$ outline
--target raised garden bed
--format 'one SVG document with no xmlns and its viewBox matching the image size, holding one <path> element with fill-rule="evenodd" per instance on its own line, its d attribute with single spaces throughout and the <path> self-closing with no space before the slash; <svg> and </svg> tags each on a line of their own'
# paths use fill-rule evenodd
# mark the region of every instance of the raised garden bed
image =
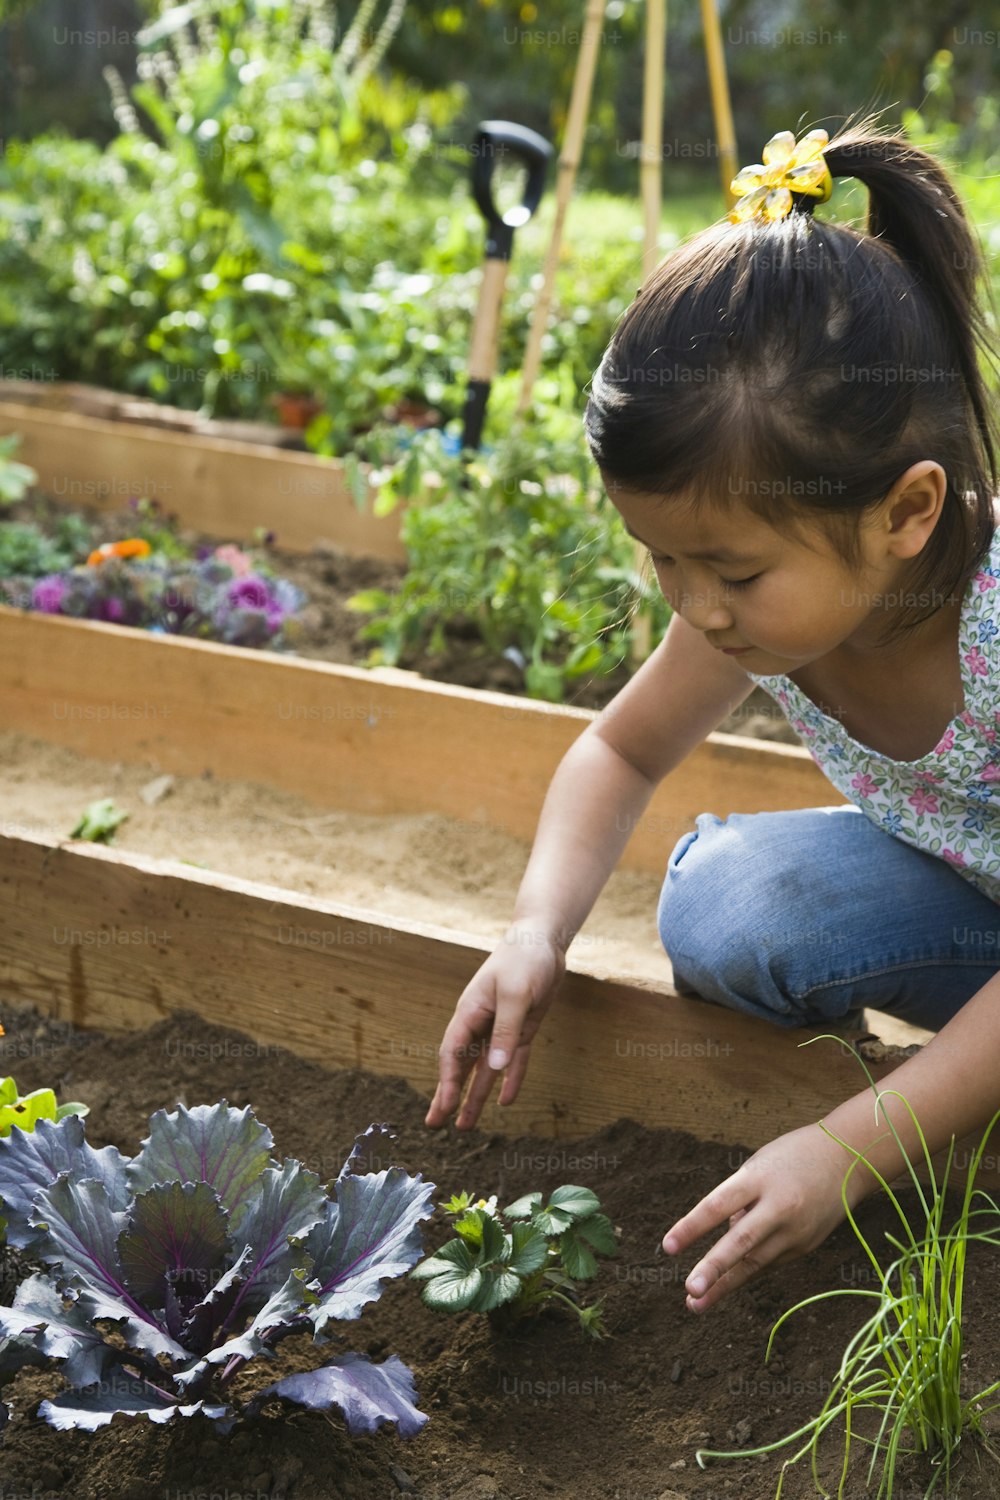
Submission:
<svg viewBox="0 0 1000 1500">
<path fill-rule="evenodd" d="M 341 1325 L 343 1347 L 381 1358 L 393 1351 L 411 1367 L 427 1426 L 407 1443 L 388 1430 L 352 1439 L 338 1418 L 268 1409 L 258 1423 L 223 1439 L 201 1417 L 159 1428 L 142 1419 L 90 1434 L 54 1432 L 29 1414 L 59 1379 L 41 1370 L 18 1375 L 4 1447 L 4 1492 L 17 1497 L 78 1495 L 93 1500 L 222 1495 L 287 1500 L 391 1500 L 394 1495 L 446 1500 L 773 1500 L 777 1459 L 696 1466 L 698 1446 L 761 1443 L 781 1437 L 818 1411 L 844 1343 L 862 1319 L 864 1304 L 845 1297 L 790 1320 L 768 1365 L 763 1357 L 771 1325 L 795 1300 L 825 1288 L 867 1287 L 870 1269 L 846 1227 L 808 1258 L 764 1276 L 703 1319 L 685 1313 L 681 1283 L 686 1270 L 660 1254 L 663 1229 L 742 1159 L 744 1144 L 708 1145 L 685 1134 L 624 1120 L 558 1144 L 539 1135 L 425 1130 L 425 1099 L 402 1080 L 350 1069 L 329 1071 L 282 1048 L 186 1014 L 125 1035 L 86 1031 L 1 1005 L 8 1032 L 0 1058 L 27 1088 L 45 1082 L 89 1104 L 88 1138 L 134 1153 L 152 1109 L 215 1102 L 249 1103 L 274 1132 L 276 1154 L 295 1156 L 325 1178 L 337 1172 L 357 1130 L 375 1119 L 391 1121 L 398 1139 L 374 1146 L 360 1168 L 399 1164 L 437 1183 L 436 1202 L 461 1189 L 499 1193 L 505 1203 L 524 1191 L 572 1181 L 594 1189 L 621 1232 L 619 1256 L 603 1264 L 593 1291 L 604 1296 L 608 1340 L 585 1342 L 572 1319 L 553 1312 L 507 1333 L 475 1315 L 433 1314 L 403 1277 L 355 1322 Z M 966 1285 L 967 1379 L 984 1383 L 994 1377 L 1000 1338 L 994 1290 L 1000 1268 L 997 1253 L 974 1248 Z M 957 1472 L 962 1500 L 995 1500 L 997 1472 L 970 1453 Z M 268 1380 L 316 1362 L 311 1346 L 290 1339 L 266 1371 Z M 900 1476 L 895 1500 L 918 1500 L 931 1477 L 927 1464 L 913 1461 Z M 868 1202 L 861 1219 L 876 1241 L 894 1224 L 883 1204 Z M 852 1500 L 869 1496 L 862 1448 L 843 1492 Z M 786 1477 L 785 1495 L 803 1500 L 813 1491 L 802 1466 Z M 425 1228 L 428 1249 L 446 1237 L 437 1219 Z M 835 1484 L 839 1465 L 831 1445 L 824 1474 Z"/>
<path fill-rule="evenodd" d="M 329 540 L 343 553 L 403 561 L 406 555 L 399 538 L 399 514 L 379 518 L 355 505 L 340 461 L 262 443 L 260 426 L 253 424 L 254 442 L 232 436 L 241 424 L 223 424 L 227 435 L 152 424 L 153 403 L 135 403 L 97 389 L 0 382 L 0 436 L 17 432 L 23 438 L 19 458 L 37 471 L 41 488 L 60 500 L 117 510 L 135 495 L 157 501 L 187 526 L 233 541 L 250 541 L 258 528 L 280 530 L 284 548 L 309 552 L 318 541 Z"/>
<path fill-rule="evenodd" d="M 163 773 L 259 784 L 306 799 L 318 813 L 338 809 L 375 817 L 436 815 L 517 840 L 530 840 L 554 765 L 590 717 L 589 713 L 432 684 L 406 673 L 337 667 L 108 626 L 2 610 L 1 725 L 85 755 Z M 386 921 L 381 915 L 169 861 L 69 842 L 56 828 L 10 824 L 2 844 L 13 993 L 92 1024 L 140 1024 L 192 1003 L 213 1021 L 233 1020 L 325 1059 L 393 1070 L 386 1034 L 404 1031 L 414 1046 L 402 1072 L 424 1088 L 434 1073 L 436 1041 L 455 999 L 491 943 L 450 926 L 446 906 L 436 923 Z M 708 1050 L 720 1095 L 722 1137 L 759 1110 L 758 1139 L 765 1138 L 778 1112 L 790 1119 L 815 1106 L 795 1044 L 784 1037 L 787 1093 L 775 1088 L 777 1039 L 762 1027 L 671 998 L 668 1016 L 658 994 L 571 974 L 563 1007 L 540 1054 L 521 1106 L 523 1124 L 560 1133 L 609 1123 L 633 1094 L 640 1118 L 694 1127 L 704 1122 L 700 1083 L 693 1081 L 688 1099 L 660 1088 L 664 1039 L 690 1059 Z M 748 810 L 815 803 L 826 786 L 806 751 L 713 735 L 660 790 L 636 829 L 622 867 L 659 877 L 669 848 L 702 809 Z M 621 1055 L 586 1092 L 577 1072 L 608 1047 L 608 1006 L 616 995 L 621 1002 Z M 102 945 L 95 936 L 124 920 L 169 935 L 165 944 Z M 95 934 L 91 943 L 52 944 L 53 925 Z M 824 1100 L 833 1102 L 839 1082 L 827 1066 L 814 1069 Z M 324 941 L 284 942 L 283 933 L 294 928 L 325 933 Z M 293 1016 L 281 997 L 291 988 L 298 998 Z"/>
<path fill-rule="evenodd" d="M 401 1129 L 392 1159 L 437 1181 L 442 1198 L 464 1187 L 504 1197 L 573 1180 L 595 1189 L 622 1230 L 623 1258 L 601 1274 L 613 1340 L 595 1347 L 556 1317 L 504 1336 L 472 1317 L 444 1320 L 421 1306 L 411 1285 L 393 1286 L 344 1347 L 397 1352 L 413 1367 L 422 1404 L 434 1420 L 410 1446 L 386 1432 L 358 1441 L 321 1417 L 271 1418 L 226 1442 L 196 1421 L 180 1431 L 139 1422 L 90 1436 L 55 1434 L 25 1416 L 53 1382 L 35 1371 L 19 1377 L 4 1471 L 10 1485 L 117 1498 L 217 1490 L 301 1500 L 337 1493 L 354 1500 L 397 1493 L 479 1500 L 565 1494 L 587 1500 L 704 1500 L 730 1494 L 761 1500 L 773 1494 L 775 1462 L 696 1470 L 694 1447 L 776 1439 L 820 1406 L 838 1351 L 860 1318 L 846 1298 L 812 1322 L 803 1314 L 769 1368 L 762 1364 L 769 1324 L 800 1295 L 863 1277 L 853 1239 L 844 1230 L 805 1263 L 767 1278 L 703 1321 L 683 1313 L 682 1269 L 658 1254 L 662 1230 L 759 1143 L 817 1117 L 859 1084 L 848 1049 L 798 1049 L 803 1039 L 672 994 L 665 958 L 649 952 L 650 970 L 618 961 L 608 934 L 621 918 L 584 930 L 517 1104 L 485 1110 L 482 1133 L 426 1132 L 420 1123 L 436 1074 L 436 1045 L 456 999 L 510 912 L 502 877 L 493 882 L 489 921 L 469 915 L 486 867 L 527 848 L 552 771 L 590 712 L 431 683 L 411 673 L 357 669 L 0 608 L 0 718 L 13 814 L 0 829 L 1 1002 L 38 1007 L 34 1021 L 3 1013 L 21 1087 L 47 1082 L 91 1105 L 90 1135 L 133 1151 L 152 1108 L 228 1099 L 251 1104 L 276 1131 L 278 1149 L 332 1175 L 358 1129 L 385 1118 Z M 648 916 L 670 847 L 697 814 L 817 805 L 837 798 L 804 749 L 713 734 L 660 789 L 634 833 L 621 864 Z M 63 804 L 34 806 L 27 795 L 33 758 L 56 793 L 52 746 L 75 758 L 97 794 L 172 774 L 177 799 L 203 811 L 197 862 L 137 816 L 110 850 L 68 840 Z M 439 906 L 400 913 L 396 890 L 357 866 L 338 889 L 317 885 L 280 841 L 288 822 L 345 831 L 348 819 L 369 820 L 368 836 L 392 849 L 459 848 L 459 862 L 415 894 Z M 980 1256 L 968 1289 L 970 1375 L 988 1379 L 999 1346 L 990 1293 L 996 1257 Z M 995 1495 L 995 1475 L 963 1466 L 963 1496 Z M 915 1463 L 907 1496 L 922 1493 L 928 1475 Z M 193 798 L 205 786 L 218 791 L 218 808 Z M 867 1494 L 858 1468 L 845 1494 Z M 891 1221 L 871 1204 L 873 1233 Z M 297 1367 L 289 1345 L 277 1373 Z"/>
</svg>

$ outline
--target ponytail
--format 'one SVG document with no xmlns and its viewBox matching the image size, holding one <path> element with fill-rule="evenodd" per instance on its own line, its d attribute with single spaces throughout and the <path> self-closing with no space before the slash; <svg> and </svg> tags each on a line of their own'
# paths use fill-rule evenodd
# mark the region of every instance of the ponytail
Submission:
<svg viewBox="0 0 1000 1500">
<path fill-rule="evenodd" d="M 992 360 L 997 358 L 979 290 L 988 288 L 985 262 L 978 242 L 949 177 L 938 161 L 902 136 L 877 134 L 861 125 L 835 138 L 824 154 L 832 177 L 854 177 L 866 187 L 869 195 L 867 234 L 893 250 L 922 280 L 929 296 L 942 313 L 946 335 L 951 341 L 982 442 L 987 471 L 995 491 L 998 483 L 996 422 L 990 415 L 989 399 L 979 361 L 980 349 Z"/>
</svg>

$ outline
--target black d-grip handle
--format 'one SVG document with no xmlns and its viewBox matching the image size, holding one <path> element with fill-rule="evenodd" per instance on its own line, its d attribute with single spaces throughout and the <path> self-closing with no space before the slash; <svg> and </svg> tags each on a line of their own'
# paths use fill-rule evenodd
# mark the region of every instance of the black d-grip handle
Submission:
<svg viewBox="0 0 1000 1500">
<path fill-rule="evenodd" d="M 513 231 L 528 221 L 537 207 L 543 192 L 548 164 L 553 155 L 553 148 L 542 136 L 526 127 L 507 121 L 485 121 L 480 124 L 473 145 L 472 185 L 474 197 L 487 223 L 486 257 L 490 259 L 508 260 L 511 254 Z M 513 206 L 501 214 L 492 198 L 492 177 L 496 162 L 509 155 L 520 157 L 528 170 L 521 204 Z"/>
</svg>

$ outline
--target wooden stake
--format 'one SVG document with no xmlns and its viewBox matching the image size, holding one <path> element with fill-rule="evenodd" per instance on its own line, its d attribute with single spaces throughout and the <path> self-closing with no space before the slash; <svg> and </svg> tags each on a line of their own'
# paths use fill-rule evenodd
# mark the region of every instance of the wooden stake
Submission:
<svg viewBox="0 0 1000 1500">
<path fill-rule="evenodd" d="M 708 71 L 717 139 L 722 187 L 727 209 L 733 205 L 734 197 L 730 190 L 730 183 L 738 171 L 736 142 L 719 20 L 715 0 L 701 0 L 701 5 Z"/>
<path fill-rule="evenodd" d="M 641 191 L 644 213 L 643 282 L 647 281 L 657 264 L 662 203 L 662 134 L 666 33 L 666 0 L 647 0 L 642 137 L 640 164 Z M 639 605 L 632 640 L 632 661 L 637 666 L 648 656 L 651 646 L 651 624 L 648 611 Z M 646 568 L 646 550 L 637 542 L 633 550 L 634 571 L 641 574 Z"/>
<path fill-rule="evenodd" d="M 666 33 L 666 0 L 647 0 L 641 163 L 640 176 L 645 225 L 643 263 L 643 283 L 647 280 L 657 264 L 662 192 L 662 134 Z"/>
<path fill-rule="evenodd" d="M 554 220 L 543 268 L 543 280 L 535 304 L 525 354 L 522 383 L 517 410 L 518 416 L 524 416 L 530 407 L 532 391 L 541 363 L 541 348 L 551 306 L 567 211 L 581 157 L 605 10 L 606 0 L 588 0 L 564 139 L 559 161 Z"/>
</svg>

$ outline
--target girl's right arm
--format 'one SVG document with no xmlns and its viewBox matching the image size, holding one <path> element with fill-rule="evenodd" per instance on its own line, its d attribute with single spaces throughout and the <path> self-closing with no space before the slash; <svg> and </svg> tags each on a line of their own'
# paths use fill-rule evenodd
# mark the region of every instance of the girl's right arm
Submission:
<svg viewBox="0 0 1000 1500">
<path fill-rule="evenodd" d="M 513 919 L 503 939 L 462 993 L 439 1050 L 439 1083 L 425 1120 L 429 1126 L 444 1124 L 458 1105 L 464 1081 L 474 1067 L 474 1077 L 455 1124 L 464 1129 L 474 1125 L 500 1071 L 507 1071 L 498 1102 L 508 1105 L 515 1098 L 527 1067 L 531 1043 L 564 972 L 566 950 L 595 903 L 658 783 L 690 753 L 750 692 L 754 684 L 740 668 L 675 613 L 661 644 L 599 717 L 585 729 L 560 762 L 546 795 L 529 862 L 517 895 Z"/>
</svg>

